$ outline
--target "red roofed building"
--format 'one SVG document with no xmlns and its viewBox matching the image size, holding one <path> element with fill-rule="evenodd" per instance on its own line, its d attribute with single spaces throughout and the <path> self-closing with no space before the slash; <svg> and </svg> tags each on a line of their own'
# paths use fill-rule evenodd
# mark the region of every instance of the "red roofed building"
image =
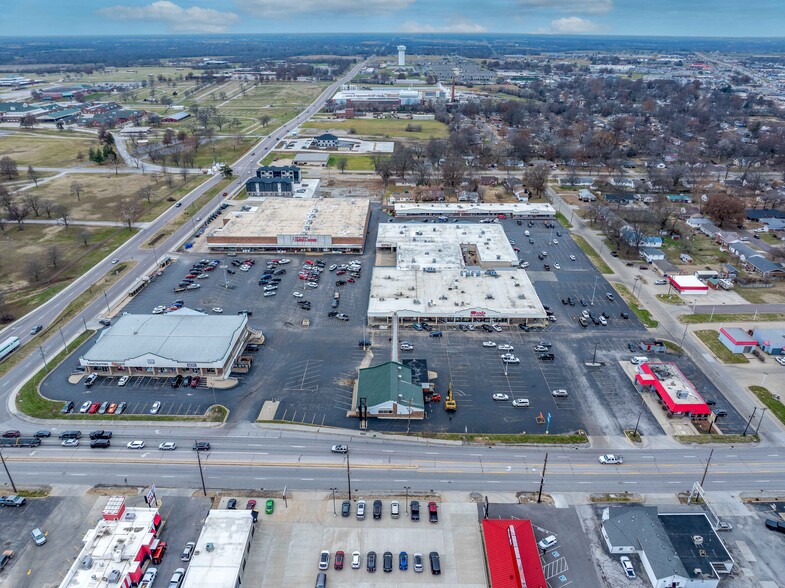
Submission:
<svg viewBox="0 0 785 588">
<path fill-rule="evenodd" d="M 547 588 L 539 552 L 530 520 L 483 519 L 482 523 L 487 565 L 491 581 L 490 588 Z"/>
<path fill-rule="evenodd" d="M 702 397 L 674 363 L 656 362 L 639 364 L 635 380 L 635 385 L 639 392 L 650 392 L 656 395 L 660 401 L 667 409 L 670 416 L 685 416 L 695 420 L 705 420 L 711 415 L 711 410 Z"/>
</svg>

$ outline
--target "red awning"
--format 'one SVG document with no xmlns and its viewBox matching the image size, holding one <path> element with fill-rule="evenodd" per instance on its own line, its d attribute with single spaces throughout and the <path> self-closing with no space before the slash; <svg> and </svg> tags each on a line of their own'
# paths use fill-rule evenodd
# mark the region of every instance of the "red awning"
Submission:
<svg viewBox="0 0 785 588">
<path fill-rule="evenodd" d="M 638 381 L 646 384 L 653 385 L 661 399 L 672 413 L 688 413 L 696 415 L 707 415 L 711 413 L 709 406 L 703 401 L 692 403 L 677 403 L 674 400 L 653 373 L 648 365 L 644 363 L 639 366 L 644 373 L 651 378 L 644 381 L 639 376 Z"/>
<path fill-rule="evenodd" d="M 522 584 L 520 576 L 522 571 L 526 588 L 548 588 L 530 520 L 520 520 L 485 519 L 482 522 L 486 553 L 491 579 L 491 588 L 521 588 Z M 511 528 L 517 544 L 517 552 L 511 540 Z"/>
</svg>

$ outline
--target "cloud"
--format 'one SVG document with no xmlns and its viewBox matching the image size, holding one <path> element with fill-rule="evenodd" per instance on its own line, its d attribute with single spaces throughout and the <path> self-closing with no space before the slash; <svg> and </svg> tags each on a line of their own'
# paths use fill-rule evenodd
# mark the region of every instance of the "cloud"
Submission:
<svg viewBox="0 0 785 588">
<path fill-rule="evenodd" d="M 575 34 L 596 33 L 605 29 L 603 27 L 589 20 L 573 16 L 558 19 L 551 21 L 550 26 L 546 28 L 541 28 L 536 32 L 540 34 Z"/>
<path fill-rule="evenodd" d="M 410 21 L 405 22 L 402 27 L 402 32 L 413 33 L 482 33 L 487 31 L 486 27 L 476 23 L 469 22 L 465 20 L 454 20 L 442 26 L 437 26 Z"/>
<path fill-rule="evenodd" d="M 609 12 L 613 7 L 613 0 L 517 0 L 518 5 L 526 9 L 554 9 L 563 12 L 577 13 L 598 14 Z"/>
<path fill-rule="evenodd" d="M 298 13 L 315 13 L 321 16 L 326 16 L 330 12 L 334 12 L 328 16 L 339 17 L 343 14 L 359 15 L 372 17 L 397 12 L 413 4 L 416 0 L 295 0 L 291 2 L 283 2 L 279 0 L 237 0 L 237 5 L 244 11 L 256 16 L 281 18 Z"/>
<path fill-rule="evenodd" d="M 208 9 L 195 6 L 184 8 L 168 0 L 160 0 L 145 6 L 130 6 L 118 5 L 101 9 L 97 12 L 104 16 L 115 20 L 132 21 L 157 22 L 163 23 L 169 31 L 179 33 L 218 33 L 225 32 L 229 26 L 238 20 L 238 15 L 231 12 L 222 12 L 212 9 Z"/>
</svg>

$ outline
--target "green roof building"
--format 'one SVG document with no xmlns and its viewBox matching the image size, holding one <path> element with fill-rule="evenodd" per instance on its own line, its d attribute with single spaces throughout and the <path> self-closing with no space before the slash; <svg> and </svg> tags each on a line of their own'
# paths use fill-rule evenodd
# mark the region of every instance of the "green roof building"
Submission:
<svg viewBox="0 0 785 588">
<path fill-rule="evenodd" d="M 401 418 L 424 419 L 424 404 L 422 386 L 412 383 L 412 370 L 408 367 L 396 362 L 390 361 L 376 366 L 360 369 L 355 392 L 355 409 L 359 411 L 361 399 L 365 399 L 368 417 L 387 418 Z"/>
</svg>

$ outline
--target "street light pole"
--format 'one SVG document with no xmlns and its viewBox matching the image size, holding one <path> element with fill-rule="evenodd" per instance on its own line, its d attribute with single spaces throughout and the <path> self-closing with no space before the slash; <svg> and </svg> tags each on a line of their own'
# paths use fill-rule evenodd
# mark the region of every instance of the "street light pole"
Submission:
<svg viewBox="0 0 785 588">
<path fill-rule="evenodd" d="M 712 449 L 708 458 L 700 484 L 701 488 L 703 488 L 703 487 L 711 461 L 714 449 Z"/>
<path fill-rule="evenodd" d="M 2 461 L 2 464 L 8 477 L 10 483 L 15 494 L 17 491 L 17 489 L 8 469 L 6 463 L 4 459 L 1 450 L 0 452 L 0 461 Z"/>
<path fill-rule="evenodd" d="M 336 505 L 336 498 L 335 493 L 337 489 L 338 488 L 333 487 L 329 489 L 332 491 L 333 508 L 334 512 L 334 516 L 337 516 Z"/>
<path fill-rule="evenodd" d="M 38 348 L 40 352 L 45 365 L 46 371 L 49 372 L 48 364 L 45 357 L 44 352 L 41 346 L 39 344 Z"/>
<path fill-rule="evenodd" d="M 409 508 L 408 493 L 410 489 L 410 487 L 408 486 L 404 486 L 405 492 L 406 492 L 405 507 L 405 512 L 408 517 L 409 514 Z"/>
<path fill-rule="evenodd" d="M 197 448 L 196 452 L 197 456 L 199 470 L 203 492 L 203 496 L 207 496 L 206 488 L 205 483 L 202 467 L 200 455 L 201 451 L 198 448 L 198 441 L 194 441 Z"/>
<path fill-rule="evenodd" d="M 757 409 L 755 406 L 753 412 L 749 418 L 744 430 L 742 434 L 743 437 L 745 437 L 751 423 L 756 413 Z"/>
<path fill-rule="evenodd" d="M 63 340 L 64 347 L 66 352 L 68 352 L 68 347 L 63 334 L 62 329 L 61 327 L 58 327 L 59 333 L 60 331 L 62 342 Z"/>
<path fill-rule="evenodd" d="M 638 428 L 640 420 L 642 415 L 642 411 L 640 411 L 637 419 L 633 435 L 634 438 L 637 437 L 638 433 Z"/>
<path fill-rule="evenodd" d="M 767 409 L 767 407 L 762 408 L 762 413 L 760 419 L 756 428 L 755 429 L 755 434 L 757 437 L 759 429 L 762 423 L 763 418 Z"/>
<path fill-rule="evenodd" d="M 596 289 L 596 287 L 599 276 L 595 276 L 595 281 L 592 294 L 591 304 L 592 306 L 594 305 L 594 301 Z"/>
<path fill-rule="evenodd" d="M 546 451 L 543 467 L 539 489 L 537 503 L 541 503 L 541 500 L 546 470 L 548 458 L 548 454 Z"/>
</svg>

